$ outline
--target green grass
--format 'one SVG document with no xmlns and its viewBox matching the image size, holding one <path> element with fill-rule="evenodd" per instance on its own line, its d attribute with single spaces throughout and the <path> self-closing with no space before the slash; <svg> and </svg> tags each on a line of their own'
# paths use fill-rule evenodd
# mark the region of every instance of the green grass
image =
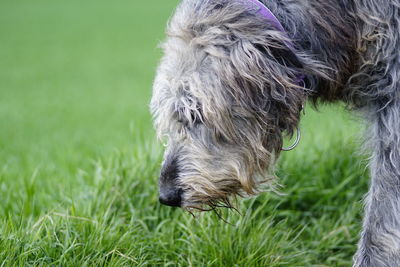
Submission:
<svg viewBox="0 0 400 267">
<path fill-rule="evenodd" d="M 349 266 L 355 249 L 360 225 L 363 195 L 366 191 L 368 178 L 364 157 L 357 155 L 359 125 L 338 106 L 323 108 L 318 113 L 309 109 L 302 122 L 303 136 L 301 144 L 295 151 L 283 154 L 277 170 L 284 195 L 269 193 L 237 203 L 241 214 L 224 212 L 228 225 L 212 214 L 201 214 L 194 218 L 178 209 L 169 209 L 158 204 L 157 179 L 162 150 L 155 140 L 148 108 L 152 81 L 160 52 L 156 47 L 163 38 L 163 27 L 178 0 L 165 0 L 155 3 L 123 0 L 119 1 L 2 0 L 0 7 L 0 266 L 245 266 Z"/>
</svg>

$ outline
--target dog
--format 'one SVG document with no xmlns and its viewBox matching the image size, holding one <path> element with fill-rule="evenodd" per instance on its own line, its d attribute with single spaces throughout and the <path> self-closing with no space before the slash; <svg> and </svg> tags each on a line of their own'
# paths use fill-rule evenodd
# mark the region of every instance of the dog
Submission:
<svg viewBox="0 0 400 267">
<path fill-rule="evenodd" d="M 400 0 L 182 0 L 167 27 L 167 39 L 163 44 L 164 55 L 158 68 L 150 106 L 158 136 L 167 144 L 159 181 L 159 197 L 161 203 L 186 209 L 210 210 L 220 206 L 230 207 L 230 199 L 235 196 L 247 196 L 259 193 L 263 183 L 271 183 L 270 171 L 283 149 L 282 144 L 283 137 L 296 135 L 304 104 L 309 101 L 315 105 L 328 102 L 343 102 L 353 111 L 363 115 L 368 129 L 365 134 L 370 152 L 371 185 L 366 199 L 363 227 L 357 253 L 354 257 L 354 267 L 400 267 L 400 13 Z"/>
</svg>

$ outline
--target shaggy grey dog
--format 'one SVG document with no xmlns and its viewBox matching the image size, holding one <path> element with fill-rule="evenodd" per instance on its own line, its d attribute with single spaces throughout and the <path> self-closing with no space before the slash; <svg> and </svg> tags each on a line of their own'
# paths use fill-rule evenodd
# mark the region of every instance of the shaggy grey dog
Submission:
<svg viewBox="0 0 400 267">
<path fill-rule="evenodd" d="M 160 180 L 160 201 L 165 204 L 190 209 L 212 209 L 221 205 L 229 206 L 229 197 L 252 195 L 260 191 L 260 185 L 271 179 L 268 173 L 281 151 L 283 136 L 293 136 L 297 129 L 303 105 L 308 99 L 315 103 L 341 101 L 365 116 L 368 127 L 368 142 L 372 152 L 370 167 L 372 179 L 370 190 L 367 197 L 364 224 L 354 266 L 389 267 L 400 267 L 400 32 L 400 0 L 262 0 L 282 24 L 284 32 L 260 14 L 259 7 L 250 0 L 183 0 L 169 24 L 167 32 L 168 38 L 163 46 L 165 54 L 159 67 L 155 82 L 151 108 L 158 134 L 167 144 Z"/>
</svg>

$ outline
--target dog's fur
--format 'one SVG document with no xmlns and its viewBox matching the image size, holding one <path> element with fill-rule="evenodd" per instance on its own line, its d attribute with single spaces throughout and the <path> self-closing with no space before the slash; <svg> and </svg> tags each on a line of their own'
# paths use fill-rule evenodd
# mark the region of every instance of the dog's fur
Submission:
<svg viewBox="0 0 400 267">
<path fill-rule="evenodd" d="M 354 266 L 389 267 L 400 266 L 400 55 L 400 0 L 262 0 L 283 24 L 286 33 L 280 32 L 244 0 L 183 0 L 169 24 L 167 33 L 168 38 L 163 46 L 165 54 L 160 65 L 155 82 L 151 108 L 158 134 L 168 143 L 160 179 L 160 193 L 175 196 L 174 204 L 182 207 L 203 209 L 207 206 L 213 208 L 223 203 L 229 205 L 229 197 L 233 195 L 249 195 L 257 193 L 262 183 L 269 180 L 268 171 L 281 151 L 283 135 L 291 136 L 298 126 L 302 106 L 308 98 L 315 103 L 324 102 L 343 101 L 351 108 L 365 115 L 369 127 L 368 138 L 372 152 L 371 163 L 371 188 L 366 200 L 364 225 Z M 298 79 L 300 73 L 305 75 L 304 86 L 299 86 Z"/>
</svg>

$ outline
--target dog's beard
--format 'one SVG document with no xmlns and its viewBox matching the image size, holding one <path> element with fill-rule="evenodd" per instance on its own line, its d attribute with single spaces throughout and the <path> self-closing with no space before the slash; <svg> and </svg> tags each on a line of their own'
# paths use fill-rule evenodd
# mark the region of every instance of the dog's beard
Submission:
<svg viewBox="0 0 400 267">
<path fill-rule="evenodd" d="M 273 185 L 274 177 L 268 174 L 268 166 L 272 163 L 266 160 L 262 161 L 253 158 L 254 154 L 246 155 L 242 154 L 244 149 L 234 146 L 229 149 L 225 149 L 223 154 L 213 155 L 202 153 L 197 154 L 192 150 L 180 150 L 179 168 L 180 170 L 178 180 L 184 192 L 182 207 L 186 210 L 211 211 L 222 208 L 234 209 L 233 201 L 238 197 L 243 197 L 255 195 L 264 190 L 269 186 Z M 234 149 L 241 150 L 240 152 L 233 152 Z"/>
</svg>

